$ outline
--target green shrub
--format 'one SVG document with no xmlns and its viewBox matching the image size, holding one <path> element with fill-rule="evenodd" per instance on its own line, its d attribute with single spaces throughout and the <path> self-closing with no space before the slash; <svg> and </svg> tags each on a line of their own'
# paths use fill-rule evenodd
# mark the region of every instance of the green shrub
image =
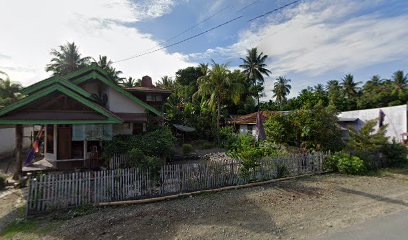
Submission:
<svg viewBox="0 0 408 240">
<path fill-rule="evenodd" d="M 175 139 L 168 127 L 158 127 L 157 129 L 151 132 L 148 132 L 142 135 L 122 135 L 114 136 L 112 140 L 104 142 L 104 147 L 103 156 L 107 161 L 115 154 L 123 154 L 133 149 L 139 149 L 143 151 L 144 155 L 151 156 L 156 156 L 161 158 L 169 156 L 173 149 L 175 145 Z"/>
<path fill-rule="evenodd" d="M 192 145 L 190 144 L 183 144 L 182 147 L 183 154 L 186 155 L 190 154 L 194 150 Z"/>
<path fill-rule="evenodd" d="M 262 156 L 278 156 L 283 155 L 287 152 L 281 146 L 273 142 L 266 140 L 262 141 L 260 141 L 256 144 L 258 144 L 258 147 L 261 151 L 262 152 Z"/>
<path fill-rule="evenodd" d="M 239 140 L 239 134 L 238 134 L 234 132 L 234 128 L 232 126 L 228 126 L 226 127 L 222 127 L 220 130 L 220 143 L 221 147 L 223 147 L 229 149 L 236 145 Z"/>
<path fill-rule="evenodd" d="M 337 168 L 340 173 L 356 175 L 363 174 L 365 171 L 364 161 L 360 159 L 360 158 L 356 156 L 343 155 L 338 159 Z"/>
<path fill-rule="evenodd" d="M 143 151 L 137 148 L 134 148 L 128 152 L 130 159 L 127 164 L 127 167 L 132 167 L 144 169 L 149 169 L 153 171 L 153 172 L 158 171 L 163 163 L 163 161 L 159 158 L 155 156 L 146 156 L 143 152 Z"/>
<path fill-rule="evenodd" d="M 407 147 L 401 144 L 394 142 L 393 143 L 384 145 L 382 152 L 384 154 L 385 160 L 388 166 L 400 166 L 406 164 L 408 161 L 407 157 L 408 153 L 408 151 Z"/>
<path fill-rule="evenodd" d="M 327 158 L 325 162 L 324 163 L 324 170 L 329 171 L 333 171 L 338 172 L 338 168 L 337 167 L 339 160 L 339 159 L 343 157 L 343 156 L 344 155 L 336 154 Z"/>
</svg>

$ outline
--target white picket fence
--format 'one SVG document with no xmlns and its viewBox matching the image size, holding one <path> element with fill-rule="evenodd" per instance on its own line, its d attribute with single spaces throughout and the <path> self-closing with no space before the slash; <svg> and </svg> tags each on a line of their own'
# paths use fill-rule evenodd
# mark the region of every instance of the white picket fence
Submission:
<svg viewBox="0 0 408 240">
<path fill-rule="evenodd" d="M 322 171 L 323 162 L 327 155 L 323 153 L 315 153 L 304 155 L 294 155 L 260 160 L 258 166 L 250 171 L 248 176 L 244 177 L 240 171 L 241 163 L 236 160 L 225 162 L 210 162 L 194 164 L 179 164 L 165 165 L 155 174 L 151 171 L 132 168 L 68 173 L 50 173 L 29 179 L 29 187 L 27 203 L 27 214 L 32 214 L 60 209 L 104 202 L 145 198 L 208 189 L 212 189 L 226 186 L 244 184 L 250 181 L 257 181 L 273 179 L 283 175 L 288 176 L 293 176 L 311 173 L 318 173 Z M 123 160 L 124 156 L 116 156 L 115 158 Z"/>
</svg>

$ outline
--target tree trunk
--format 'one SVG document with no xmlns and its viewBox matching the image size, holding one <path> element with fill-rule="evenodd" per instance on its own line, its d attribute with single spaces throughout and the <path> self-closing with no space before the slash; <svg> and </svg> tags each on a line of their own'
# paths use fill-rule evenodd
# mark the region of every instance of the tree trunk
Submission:
<svg viewBox="0 0 408 240">
<path fill-rule="evenodd" d="M 16 167 L 13 179 L 17 180 L 20 178 L 22 171 L 22 162 L 23 164 L 22 155 L 22 151 L 23 133 L 23 125 L 17 123 L 15 132 L 16 140 L 16 147 L 15 151 L 16 163 Z"/>
</svg>

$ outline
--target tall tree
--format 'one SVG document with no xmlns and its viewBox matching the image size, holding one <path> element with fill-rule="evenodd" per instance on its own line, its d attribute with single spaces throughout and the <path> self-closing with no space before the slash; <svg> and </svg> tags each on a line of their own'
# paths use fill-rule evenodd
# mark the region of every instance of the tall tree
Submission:
<svg viewBox="0 0 408 240">
<path fill-rule="evenodd" d="M 206 75 L 199 78 L 198 81 L 198 90 L 194 96 L 199 96 L 206 100 L 208 106 L 215 111 L 217 116 L 216 120 L 216 124 L 218 131 L 220 126 L 221 110 L 223 104 L 229 99 L 230 99 L 236 103 L 238 103 L 240 99 L 240 95 L 242 91 L 242 84 L 232 78 L 226 64 L 218 64 L 213 62 L 212 68 L 208 71 Z"/>
<path fill-rule="evenodd" d="M 253 90 L 257 99 L 258 104 L 259 106 L 259 94 L 263 91 L 264 75 L 268 76 L 272 72 L 266 68 L 267 66 L 265 62 L 268 56 L 263 54 L 263 52 L 258 54 L 257 48 L 247 49 L 247 56 L 240 59 L 244 62 L 239 66 L 244 69 L 243 72 L 248 80 L 252 85 L 254 89 Z"/>
<path fill-rule="evenodd" d="M 20 96 L 19 92 L 22 88 L 21 84 L 19 83 L 13 82 L 10 80 L 8 75 L 4 72 L 0 71 L 0 105 L 4 106 L 14 102 L 18 100 Z M 1 76 L 4 75 L 4 77 Z"/>
<path fill-rule="evenodd" d="M 342 85 L 344 92 L 345 96 L 350 99 L 356 97 L 358 92 L 358 85 L 362 82 L 355 82 L 354 80 L 354 76 L 351 74 L 347 74 L 343 77 L 342 81 Z"/>
<path fill-rule="evenodd" d="M 326 91 L 327 89 L 328 101 L 328 105 L 338 110 L 343 110 L 343 101 L 342 88 L 338 80 L 331 80 L 327 82 Z"/>
<path fill-rule="evenodd" d="M 394 89 L 395 93 L 399 94 L 404 87 L 407 86 L 408 82 L 408 74 L 406 75 L 403 73 L 405 72 L 400 70 L 393 73 L 392 80 L 392 82 L 394 86 Z"/>
<path fill-rule="evenodd" d="M 172 91 L 175 90 L 175 82 L 172 78 L 167 76 L 163 76 L 157 83 L 156 86 L 163 89 L 172 90 Z"/>
<path fill-rule="evenodd" d="M 117 84 L 118 84 L 123 80 L 125 80 L 125 78 L 118 76 L 122 74 L 122 71 L 118 70 L 117 70 L 112 66 L 113 62 L 110 60 L 109 60 L 107 56 L 103 56 L 99 55 L 98 60 L 94 59 L 93 59 L 96 64 L 101 68 L 104 69 L 110 79 Z"/>
<path fill-rule="evenodd" d="M 275 99 L 279 104 L 283 104 L 287 100 L 286 96 L 290 93 L 291 85 L 288 83 L 292 80 L 288 79 L 285 78 L 281 76 L 277 78 L 275 84 L 274 82 L 274 87 L 272 91 L 273 92 L 273 96 Z"/>
<path fill-rule="evenodd" d="M 46 72 L 53 72 L 53 75 L 64 75 L 71 72 L 79 69 L 89 64 L 90 64 L 90 57 L 82 57 L 77 47 L 74 42 L 71 43 L 67 42 L 66 44 L 58 47 L 58 49 L 52 49 L 50 53 L 53 57 L 50 63 L 46 65 Z"/>
<path fill-rule="evenodd" d="M 135 79 L 131 77 L 126 78 L 121 80 L 119 83 L 122 87 L 128 88 L 135 87 L 140 87 L 141 85 L 141 79 Z"/>
</svg>

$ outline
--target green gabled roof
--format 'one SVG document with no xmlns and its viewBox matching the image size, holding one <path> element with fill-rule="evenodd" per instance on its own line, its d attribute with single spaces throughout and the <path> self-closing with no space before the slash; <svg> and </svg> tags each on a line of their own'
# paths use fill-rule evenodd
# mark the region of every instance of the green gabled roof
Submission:
<svg viewBox="0 0 408 240">
<path fill-rule="evenodd" d="M 24 98 L 19 101 L 12 104 L 0 110 L 0 117 L 10 112 L 22 107 L 53 92 L 58 91 L 74 99 L 97 112 L 108 118 L 105 120 L 53 120 L 2 120 L 0 118 L 0 124 L 29 124 L 34 122 L 37 123 L 45 122 L 50 123 L 66 123 L 64 124 L 73 123 L 81 124 L 90 123 L 122 123 L 123 121 L 118 117 L 113 114 L 97 104 L 89 100 L 59 83 L 55 84 Z"/>
<path fill-rule="evenodd" d="M 91 72 L 93 73 L 88 74 L 72 81 L 76 84 L 80 84 L 82 83 L 92 79 L 96 79 L 99 80 L 118 92 L 127 97 L 135 103 L 141 105 L 141 106 L 159 116 L 161 116 L 162 115 L 160 111 L 148 104 L 142 101 L 133 95 L 114 83 L 113 82 L 96 71 Z"/>
<path fill-rule="evenodd" d="M 48 87 L 54 84 L 60 84 L 78 93 L 87 98 L 94 100 L 92 94 L 88 92 L 74 84 L 60 77 L 56 76 L 49 78 L 34 84 L 28 87 L 27 87 L 21 91 L 22 94 L 27 95 L 32 94 L 32 93 L 40 90 L 46 87 Z"/>
<path fill-rule="evenodd" d="M 92 79 L 96 79 L 104 83 L 116 91 L 125 96 L 135 103 L 140 105 L 146 109 L 152 112 L 158 116 L 163 115 L 160 111 L 148 104 L 142 101 L 133 95 L 114 83 L 109 78 L 105 70 L 104 70 L 95 64 L 91 64 L 91 65 L 78 70 L 63 76 L 54 76 L 34 84 L 30 86 L 25 88 L 23 91 L 24 94 L 29 94 L 39 90 L 48 86 L 51 84 L 58 83 L 60 80 L 62 85 L 71 89 L 88 98 L 93 99 L 91 94 L 76 85 Z"/>
</svg>

